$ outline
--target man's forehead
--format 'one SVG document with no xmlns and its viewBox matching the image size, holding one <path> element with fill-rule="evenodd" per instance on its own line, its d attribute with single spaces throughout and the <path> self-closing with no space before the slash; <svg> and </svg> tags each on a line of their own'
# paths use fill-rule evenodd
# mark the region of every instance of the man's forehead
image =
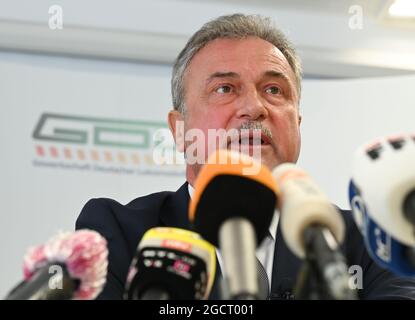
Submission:
<svg viewBox="0 0 415 320">
<path fill-rule="evenodd" d="M 262 75 L 271 75 L 271 71 L 289 76 L 294 76 L 289 64 L 285 57 L 279 49 L 269 42 L 256 37 L 250 37 L 242 39 L 216 39 L 210 42 L 194 56 L 189 66 L 189 71 L 193 71 L 198 72 L 204 70 L 204 77 L 217 73 L 230 73 L 239 74 L 242 69 L 250 65 L 255 68 L 256 71 Z"/>
</svg>

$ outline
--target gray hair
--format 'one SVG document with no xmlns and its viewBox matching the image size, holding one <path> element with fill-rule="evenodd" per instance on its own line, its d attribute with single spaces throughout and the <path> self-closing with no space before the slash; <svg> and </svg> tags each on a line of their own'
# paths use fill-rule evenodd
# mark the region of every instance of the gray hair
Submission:
<svg viewBox="0 0 415 320">
<path fill-rule="evenodd" d="M 184 100 L 185 96 L 184 79 L 186 70 L 195 54 L 210 42 L 216 39 L 226 38 L 233 39 L 241 39 L 253 36 L 269 42 L 280 50 L 287 60 L 295 75 L 298 98 L 301 94 L 301 88 L 302 70 L 300 60 L 293 46 L 288 40 L 282 32 L 273 25 L 271 19 L 257 15 L 253 15 L 234 14 L 219 17 L 207 23 L 192 36 L 187 43 L 176 59 L 173 68 L 171 84 L 173 107 L 177 110 L 184 114 L 185 110 Z"/>
</svg>

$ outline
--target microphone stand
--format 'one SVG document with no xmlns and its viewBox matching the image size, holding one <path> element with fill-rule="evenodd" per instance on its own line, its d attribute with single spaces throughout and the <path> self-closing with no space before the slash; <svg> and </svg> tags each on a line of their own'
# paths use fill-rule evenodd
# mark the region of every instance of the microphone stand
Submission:
<svg viewBox="0 0 415 320">
<path fill-rule="evenodd" d="M 355 291 L 348 287 L 349 279 L 347 271 L 347 267 L 343 257 L 337 247 L 337 243 L 330 244 L 326 238 L 325 233 L 326 229 L 318 225 L 313 225 L 304 230 L 304 242 L 306 250 L 306 258 L 297 280 L 295 291 L 295 295 L 300 299 L 328 299 L 353 300 L 357 299 L 357 295 Z"/>
<path fill-rule="evenodd" d="M 295 287 L 293 292 L 295 297 L 300 300 L 323 300 L 332 299 L 332 298 L 319 274 L 315 265 L 310 259 L 306 259 L 303 264 L 299 273 Z"/>
<path fill-rule="evenodd" d="M 62 273 L 54 275 L 49 272 L 49 268 L 47 267 L 40 268 L 29 280 L 20 282 L 15 288 L 14 287 L 5 299 L 8 300 L 67 300 L 71 299 L 75 291 L 78 289 L 80 282 L 71 278 L 65 265 L 61 263 L 55 263 L 54 265 L 62 267 Z M 61 287 L 51 287 L 54 281 L 55 284 L 60 283 Z"/>
</svg>

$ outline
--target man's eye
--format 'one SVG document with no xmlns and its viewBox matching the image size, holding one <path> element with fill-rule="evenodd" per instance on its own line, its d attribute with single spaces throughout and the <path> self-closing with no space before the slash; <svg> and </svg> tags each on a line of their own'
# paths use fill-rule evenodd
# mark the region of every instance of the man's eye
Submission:
<svg viewBox="0 0 415 320">
<path fill-rule="evenodd" d="M 272 87 L 269 87 L 265 90 L 267 94 L 268 93 L 274 95 L 279 94 L 281 93 L 281 89 L 279 87 L 275 86 L 270 86 Z"/>
<path fill-rule="evenodd" d="M 226 85 L 218 87 L 215 91 L 216 91 L 216 92 L 221 94 L 228 93 L 232 91 L 232 88 L 230 86 Z"/>
</svg>

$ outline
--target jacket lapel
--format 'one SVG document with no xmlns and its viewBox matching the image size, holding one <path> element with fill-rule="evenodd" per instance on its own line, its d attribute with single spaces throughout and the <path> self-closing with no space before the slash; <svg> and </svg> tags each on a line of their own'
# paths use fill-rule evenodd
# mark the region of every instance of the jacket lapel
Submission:
<svg viewBox="0 0 415 320">
<path fill-rule="evenodd" d="M 281 225 L 279 222 L 277 231 L 273 263 L 272 281 L 271 288 L 271 299 L 291 299 L 295 298 L 293 295 L 293 290 L 295 286 L 300 267 L 302 266 L 302 261 L 293 254 L 287 246 L 282 235 Z"/>
<path fill-rule="evenodd" d="M 188 184 L 186 181 L 176 192 L 172 193 L 170 197 L 167 197 L 163 206 L 162 207 L 160 215 L 161 225 L 164 226 L 180 228 L 189 230 L 191 226 L 190 225 L 188 217 L 188 211 L 190 198 L 188 190 Z"/>
</svg>

